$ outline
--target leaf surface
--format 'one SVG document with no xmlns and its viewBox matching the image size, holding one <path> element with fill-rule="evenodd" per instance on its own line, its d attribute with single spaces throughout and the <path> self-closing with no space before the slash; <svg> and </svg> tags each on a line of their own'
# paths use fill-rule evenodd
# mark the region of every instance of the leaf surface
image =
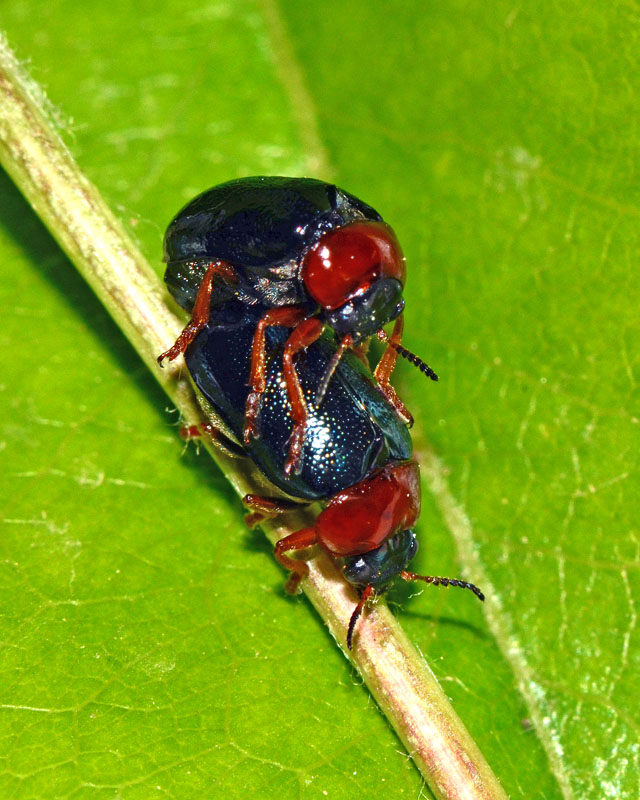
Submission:
<svg viewBox="0 0 640 800">
<path fill-rule="evenodd" d="M 70 0 L 38 7 L 32 0 L 4 0 L 2 25 L 69 125 L 67 140 L 80 163 L 130 227 L 159 273 L 163 227 L 183 203 L 210 184 L 248 174 L 312 174 L 330 178 L 378 208 L 397 231 L 408 259 L 406 345 L 426 358 L 442 378 L 436 386 L 402 363 L 396 382 L 417 420 L 414 438 L 426 468 L 417 571 L 457 576 L 461 564 L 490 591 L 485 618 L 470 594 L 400 587 L 392 593 L 408 633 L 424 652 L 489 761 L 513 797 L 636 798 L 638 782 L 638 590 L 637 461 L 638 303 L 637 20 L 632 6 L 590 2 L 529 9 L 504 3 L 291 3 L 142 3 L 135 12 L 121 0 L 80 13 Z M 212 463 L 181 444 L 162 392 L 5 176 L 0 188 L 4 370 L 1 382 L 0 705 L 2 797 L 138 798 L 418 796 L 422 779 L 306 602 L 284 597 L 282 575 L 261 535 L 245 531 L 240 504 Z"/>
</svg>

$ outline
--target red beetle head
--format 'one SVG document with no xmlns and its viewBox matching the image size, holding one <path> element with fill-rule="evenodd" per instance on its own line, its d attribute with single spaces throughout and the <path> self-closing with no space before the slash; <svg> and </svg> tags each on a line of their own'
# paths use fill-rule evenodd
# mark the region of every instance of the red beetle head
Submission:
<svg viewBox="0 0 640 800">
<path fill-rule="evenodd" d="M 392 229 L 386 223 L 371 221 L 355 221 L 325 235 L 307 254 L 303 262 L 301 276 L 310 295 L 324 310 L 327 321 L 340 337 L 350 333 L 355 341 L 371 335 L 402 312 L 404 305 L 402 294 L 406 274 L 405 261 L 400 245 Z"/>
</svg>

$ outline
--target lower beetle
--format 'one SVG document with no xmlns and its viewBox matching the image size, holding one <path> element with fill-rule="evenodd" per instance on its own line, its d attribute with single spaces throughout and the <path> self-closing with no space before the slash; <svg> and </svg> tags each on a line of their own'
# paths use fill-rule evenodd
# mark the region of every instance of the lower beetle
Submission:
<svg viewBox="0 0 640 800">
<path fill-rule="evenodd" d="M 265 366 L 266 332 L 274 326 L 290 330 L 283 352 L 285 363 L 284 377 L 294 424 L 284 471 L 301 472 L 303 445 L 308 426 L 307 407 L 300 392 L 294 357 L 320 338 L 326 325 L 333 329 L 341 342 L 324 374 L 319 376 L 315 396 L 320 402 L 341 357 L 348 349 L 366 346 L 366 339 L 375 334 L 388 346 L 374 373 L 378 388 L 408 424 L 413 420 L 389 382 L 398 353 L 419 365 L 425 374 L 437 381 L 435 372 L 401 346 L 404 300 L 405 260 L 394 231 L 371 206 L 332 184 L 310 178 L 260 177 L 234 179 L 203 192 L 178 212 L 167 229 L 164 241 L 166 268 L 165 280 L 176 301 L 194 316 L 170 350 L 160 355 L 157 361 L 172 360 L 185 351 L 200 330 L 207 324 L 210 312 L 234 297 L 247 307 L 262 309 L 248 348 L 252 356 L 248 380 L 251 390 L 246 396 L 242 439 L 246 445 L 261 433 L 257 420 L 266 385 Z M 386 323 L 396 320 L 391 338 L 382 329 Z"/>
<path fill-rule="evenodd" d="M 290 332 L 281 326 L 265 330 L 264 391 L 258 414 L 261 436 L 245 445 L 243 449 L 269 480 L 292 500 L 252 496 L 245 497 L 245 503 L 252 511 L 247 521 L 253 525 L 265 517 L 289 511 L 294 504 L 323 501 L 326 505 L 311 528 L 302 529 L 276 542 L 275 558 L 292 573 L 286 588 L 293 593 L 308 570 L 306 563 L 291 558 L 289 553 L 318 544 L 334 558 L 346 580 L 358 588 L 361 595 L 348 627 L 347 645 L 351 650 L 356 622 L 367 603 L 382 592 L 394 577 L 470 589 L 483 601 L 482 592 L 472 584 L 455 579 L 417 575 L 406 568 L 419 549 L 413 527 L 420 513 L 419 469 L 413 458 L 409 431 L 391 403 L 378 390 L 370 372 L 354 354 L 348 352 L 335 364 L 336 344 L 328 337 L 319 338 L 298 355 L 296 366 L 301 392 L 308 406 L 307 433 L 302 446 L 302 469 L 298 472 L 286 471 L 288 442 L 294 431 L 295 420 L 289 399 L 282 359 Z M 206 402 L 212 406 L 238 441 L 242 441 L 245 402 L 250 391 L 247 381 L 251 368 L 251 344 L 264 307 L 248 307 L 235 297 L 216 309 L 215 319 L 202 328 L 186 350 L 185 358 L 192 379 Z M 321 406 L 314 402 L 318 382 L 334 362 L 335 370 Z M 208 428 L 219 439 L 224 433 Z"/>
</svg>

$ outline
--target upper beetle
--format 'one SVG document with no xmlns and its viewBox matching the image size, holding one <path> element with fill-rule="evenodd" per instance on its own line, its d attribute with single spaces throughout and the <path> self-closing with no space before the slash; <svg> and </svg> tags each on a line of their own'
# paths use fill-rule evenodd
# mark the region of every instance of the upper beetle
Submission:
<svg viewBox="0 0 640 800">
<path fill-rule="evenodd" d="M 230 181 L 205 191 L 185 206 L 170 223 L 164 239 L 165 281 L 179 304 L 192 313 L 192 319 L 173 346 L 158 358 L 172 360 L 184 351 L 209 320 L 211 310 L 234 297 L 248 306 L 266 307 L 256 327 L 251 349 L 250 391 L 245 408 L 244 442 L 259 434 L 256 423 L 261 398 L 265 388 L 265 330 L 273 325 L 292 329 L 284 348 L 284 374 L 294 422 L 285 472 L 300 472 L 307 415 L 295 368 L 294 356 L 319 338 L 328 324 L 340 340 L 335 355 L 317 389 L 316 402 L 321 402 L 334 371 L 345 350 L 361 346 L 374 333 L 388 345 L 374 373 L 378 388 L 408 424 L 412 418 L 389 382 L 398 353 L 414 361 L 431 379 L 438 380 L 431 369 L 401 346 L 404 302 L 405 259 L 394 231 L 371 206 L 332 184 L 310 178 L 252 177 Z M 396 320 L 391 338 L 384 332 L 383 325 Z"/>
</svg>

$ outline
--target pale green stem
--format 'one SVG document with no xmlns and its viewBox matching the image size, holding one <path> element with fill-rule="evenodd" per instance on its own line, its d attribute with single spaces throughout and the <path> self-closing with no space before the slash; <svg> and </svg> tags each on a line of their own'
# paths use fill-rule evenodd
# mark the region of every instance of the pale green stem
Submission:
<svg viewBox="0 0 640 800">
<path fill-rule="evenodd" d="M 55 129 L 42 90 L 27 77 L 4 40 L 0 36 L 0 156 L 2 164 L 74 264 L 82 274 L 178 409 L 188 425 L 207 419 L 180 364 L 160 370 L 155 357 L 173 343 L 184 322 L 167 307 L 160 282 L 122 226 L 81 171 Z M 321 554 L 309 561 L 310 574 L 303 588 L 343 650 L 354 662 L 371 692 L 397 732 L 437 798 L 476 800 L 496 800 L 507 797 L 428 667 L 382 602 L 360 621 L 354 651 L 349 655 L 345 648 L 346 628 L 357 598 L 340 577 L 329 558 Z M 239 494 L 265 492 L 265 482 L 245 460 L 233 461 L 209 445 L 209 449 Z M 302 524 L 303 514 L 296 519 L 268 526 L 267 534 L 273 543 Z"/>
</svg>

